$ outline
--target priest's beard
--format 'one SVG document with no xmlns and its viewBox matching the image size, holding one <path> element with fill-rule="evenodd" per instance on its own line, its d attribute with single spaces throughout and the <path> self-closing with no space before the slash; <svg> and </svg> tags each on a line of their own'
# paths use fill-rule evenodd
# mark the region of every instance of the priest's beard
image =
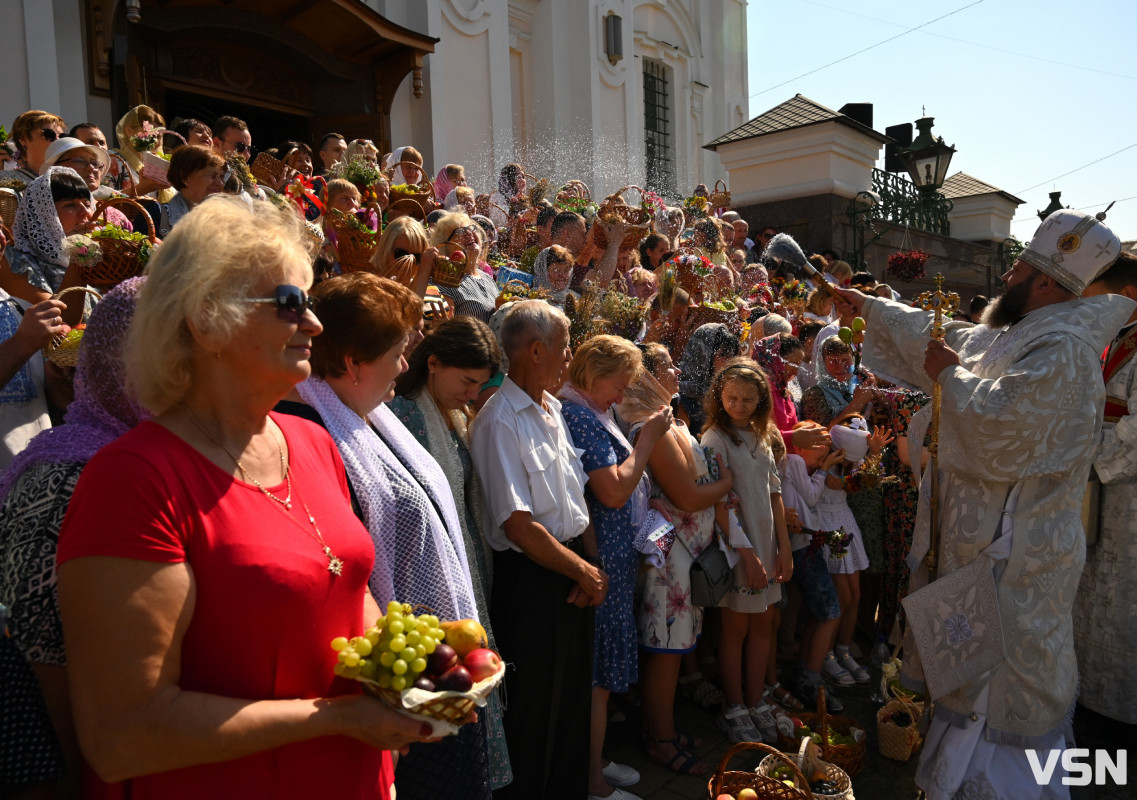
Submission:
<svg viewBox="0 0 1137 800">
<path fill-rule="evenodd" d="M 1000 296 L 987 306 L 983 313 L 981 321 L 986 326 L 998 329 L 1018 323 L 1025 315 L 1025 311 L 1034 282 L 1038 276 L 1033 274 L 1029 279 L 1010 287 Z"/>
</svg>

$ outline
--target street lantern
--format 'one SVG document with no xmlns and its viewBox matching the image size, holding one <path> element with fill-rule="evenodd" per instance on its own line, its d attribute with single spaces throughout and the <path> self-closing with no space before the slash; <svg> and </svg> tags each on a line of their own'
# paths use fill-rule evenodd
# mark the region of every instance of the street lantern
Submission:
<svg viewBox="0 0 1137 800">
<path fill-rule="evenodd" d="M 1041 221 L 1045 221 L 1051 214 L 1064 208 L 1060 201 L 1061 191 L 1049 192 L 1050 201 L 1049 205 L 1043 210 L 1039 211 L 1038 215 Z"/>
<path fill-rule="evenodd" d="M 944 183 L 955 148 L 945 143 L 942 137 L 936 138 L 931 134 L 934 118 L 924 117 L 914 122 L 919 132 L 915 140 L 906 148 L 897 153 L 908 172 L 914 184 L 921 193 L 927 195 L 934 194 Z"/>
</svg>

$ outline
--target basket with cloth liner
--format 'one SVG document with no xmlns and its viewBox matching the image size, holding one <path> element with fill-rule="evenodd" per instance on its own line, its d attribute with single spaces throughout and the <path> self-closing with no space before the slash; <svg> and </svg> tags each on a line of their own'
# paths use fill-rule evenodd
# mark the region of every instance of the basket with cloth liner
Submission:
<svg viewBox="0 0 1137 800">
<path fill-rule="evenodd" d="M 170 162 L 170 155 L 163 156 L 151 151 L 146 151 L 141 154 L 143 165 L 140 172 L 141 176 L 170 187 L 167 175 Z M 175 131 L 160 128 L 156 131 L 163 136 L 168 135 L 174 136 L 181 140 L 183 145 L 187 144 L 186 139 Z"/>
<path fill-rule="evenodd" d="M 810 793 L 814 800 L 855 800 L 851 779 L 843 769 L 822 759 L 817 745 L 810 738 L 806 737 L 801 740 L 796 757 L 796 765 L 799 769 L 798 775 L 792 775 L 796 787 Z M 758 765 L 758 773 L 785 780 L 792 776 L 784 768 L 784 764 L 768 756 Z M 813 788 L 823 788 L 824 791 L 813 792 Z M 828 786 L 818 786 L 822 781 Z M 803 782 L 797 783 L 800 778 Z"/>
<path fill-rule="evenodd" d="M 753 789 L 761 800 L 812 800 L 808 789 L 803 790 L 797 787 L 806 785 L 805 779 L 791 757 L 763 743 L 741 742 L 730 747 L 723 756 L 714 775 L 707 781 L 708 800 L 715 800 L 721 793 L 735 796 L 744 789 Z M 767 754 L 765 758 L 782 762 L 790 771 L 794 778 L 793 786 L 757 771 L 727 770 L 728 765 L 735 755 L 751 750 L 755 750 Z"/>
</svg>

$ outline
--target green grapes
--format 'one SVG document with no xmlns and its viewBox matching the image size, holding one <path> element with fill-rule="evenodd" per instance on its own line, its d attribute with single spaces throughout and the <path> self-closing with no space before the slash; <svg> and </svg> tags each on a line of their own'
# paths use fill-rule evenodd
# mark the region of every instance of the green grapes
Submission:
<svg viewBox="0 0 1137 800">
<path fill-rule="evenodd" d="M 412 605 L 392 601 L 386 605 L 386 614 L 377 619 L 373 627 L 367 628 L 362 636 L 337 637 L 331 641 L 331 648 L 338 655 L 332 671 L 339 677 L 372 681 L 381 688 L 403 691 L 411 687 L 417 677 L 427 669 L 427 655 L 432 654 L 444 637 L 437 617 L 432 614 L 414 615 Z"/>
</svg>

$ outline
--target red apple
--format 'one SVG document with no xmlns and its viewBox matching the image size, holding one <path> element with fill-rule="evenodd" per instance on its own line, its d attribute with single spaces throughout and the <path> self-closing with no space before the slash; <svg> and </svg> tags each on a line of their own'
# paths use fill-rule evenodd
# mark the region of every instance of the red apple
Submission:
<svg viewBox="0 0 1137 800">
<path fill-rule="evenodd" d="M 469 671 L 463 666 L 459 665 L 452 668 L 442 675 L 436 682 L 436 688 L 440 691 L 447 691 L 466 692 L 472 687 L 473 681 Z"/>
<path fill-rule="evenodd" d="M 428 655 L 427 662 L 426 674 L 433 676 L 441 676 L 460 662 L 456 651 L 450 646 L 444 643 L 439 643 L 433 652 Z"/>
<path fill-rule="evenodd" d="M 474 682 L 478 683 L 496 674 L 502 666 L 502 660 L 496 652 L 485 648 L 479 648 L 468 653 L 463 660 L 463 664 L 469 672 Z"/>
</svg>

